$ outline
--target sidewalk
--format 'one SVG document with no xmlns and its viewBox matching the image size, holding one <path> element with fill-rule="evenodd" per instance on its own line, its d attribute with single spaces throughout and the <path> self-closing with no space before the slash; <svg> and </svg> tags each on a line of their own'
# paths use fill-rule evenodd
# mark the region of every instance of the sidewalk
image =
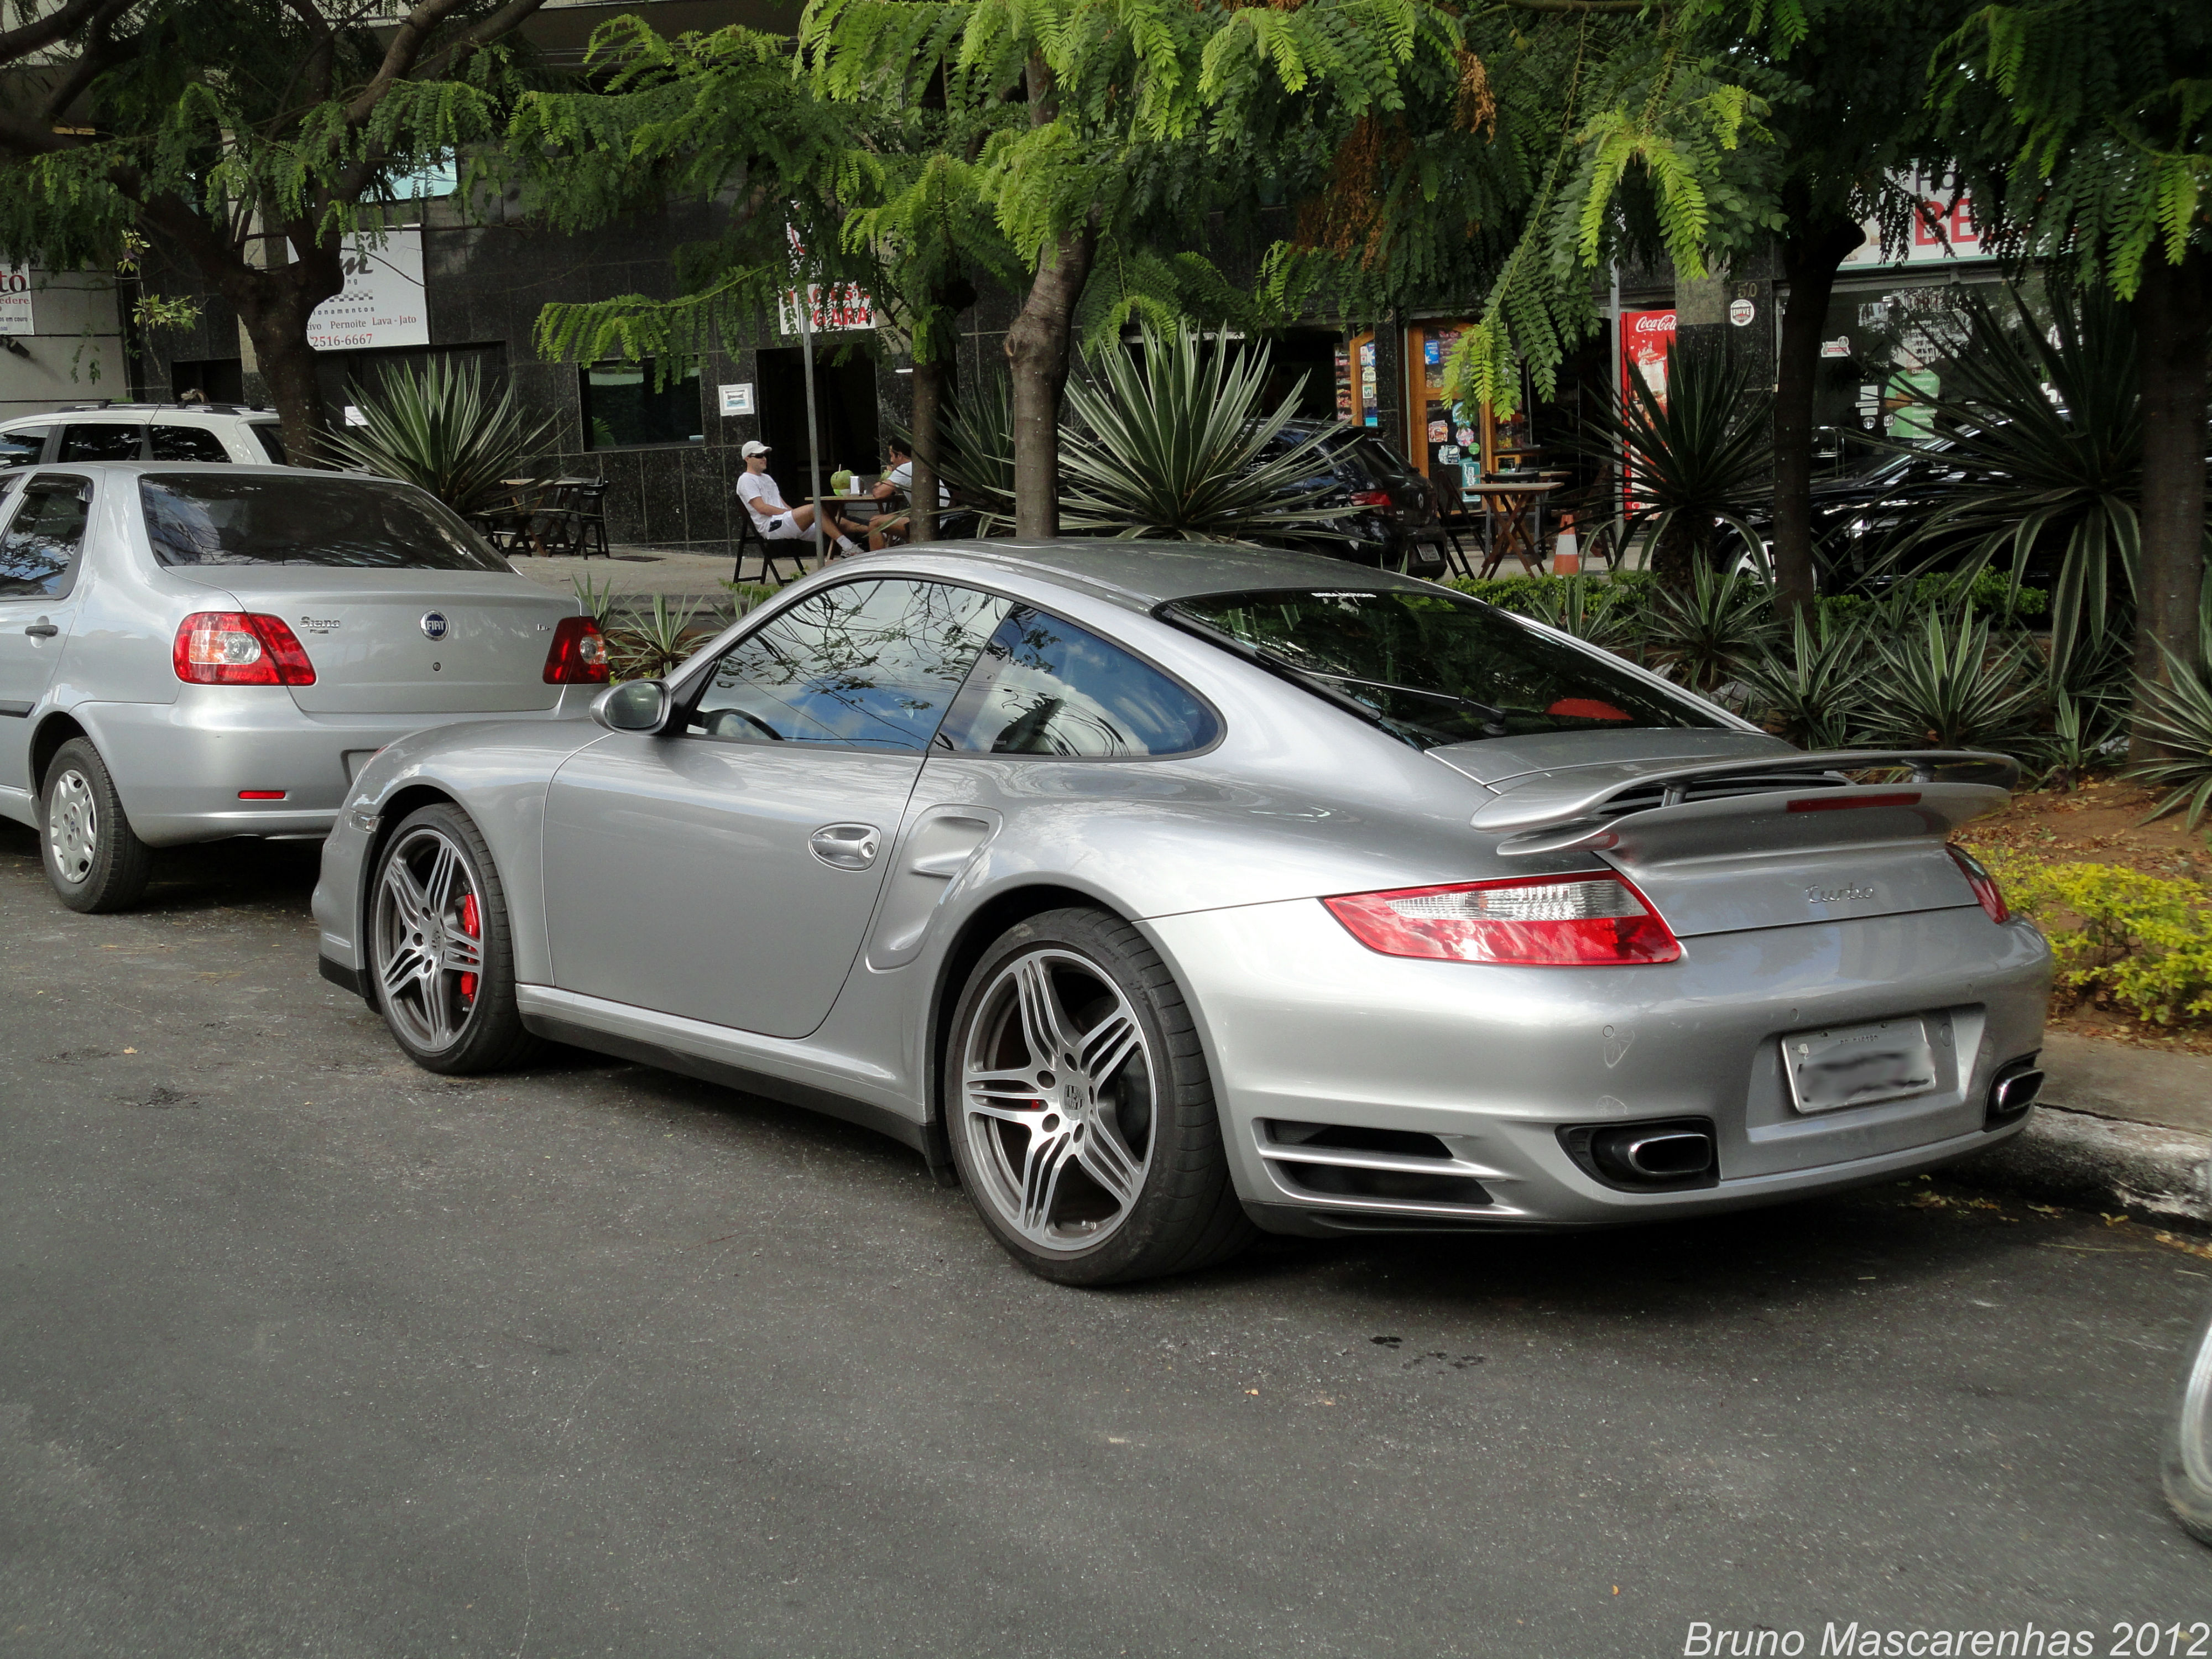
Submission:
<svg viewBox="0 0 2212 1659">
<path fill-rule="evenodd" d="M 611 557 L 535 556 L 526 554 L 512 556 L 509 562 L 516 571 L 562 594 L 572 592 L 577 581 L 588 578 L 598 589 L 611 588 L 617 594 L 697 599 L 726 605 L 732 595 L 724 585 L 732 575 L 733 562 L 731 555 L 670 551 L 653 548 L 616 544 Z M 745 562 L 749 580 L 758 580 L 759 559 L 750 549 Z M 787 577 L 792 563 L 781 561 Z"/>
<path fill-rule="evenodd" d="M 2212 1057 L 2143 1049 L 2117 1042 L 2056 1032 L 2047 1034 L 2041 1059 L 2049 1078 L 2028 1129 L 2011 1141 L 1956 1164 L 1948 1173 L 1962 1182 L 2111 1212 L 2127 1212 L 2142 1218 L 2212 1230 Z"/>
</svg>

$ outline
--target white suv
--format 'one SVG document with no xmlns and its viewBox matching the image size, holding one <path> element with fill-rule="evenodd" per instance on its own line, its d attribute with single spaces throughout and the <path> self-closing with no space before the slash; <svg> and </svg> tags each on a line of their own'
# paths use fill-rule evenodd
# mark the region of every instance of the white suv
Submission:
<svg viewBox="0 0 2212 1659">
<path fill-rule="evenodd" d="M 0 423 L 0 467 L 40 464 L 113 460 L 284 465 L 279 420 L 273 411 L 230 404 L 107 404 L 76 406 Z"/>
</svg>

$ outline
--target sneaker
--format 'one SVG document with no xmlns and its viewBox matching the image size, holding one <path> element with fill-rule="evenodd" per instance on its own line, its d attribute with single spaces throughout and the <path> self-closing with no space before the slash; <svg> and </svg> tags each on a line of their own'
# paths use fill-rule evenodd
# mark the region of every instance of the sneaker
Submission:
<svg viewBox="0 0 2212 1659">
<path fill-rule="evenodd" d="M 840 533 L 836 539 L 836 545 L 841 553 L 846 555 L 858 554 L 865 550 L 848 536 Z"/>
</svg>

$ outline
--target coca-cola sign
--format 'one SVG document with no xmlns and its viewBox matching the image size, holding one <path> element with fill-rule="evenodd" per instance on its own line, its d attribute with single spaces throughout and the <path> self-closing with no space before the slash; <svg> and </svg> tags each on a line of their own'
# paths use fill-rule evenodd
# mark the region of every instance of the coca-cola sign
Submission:
<svg viewBox="0 0 2212 1659">
<path fill-rule="evenodd" d="M 1662 312 L 1626 313 L 1623 319 L 1629 324 L 1629 331 L 1634 335 L 1671 334 L 1676 331 L 1676 313 L 1672 310 Z"/>
</svg>

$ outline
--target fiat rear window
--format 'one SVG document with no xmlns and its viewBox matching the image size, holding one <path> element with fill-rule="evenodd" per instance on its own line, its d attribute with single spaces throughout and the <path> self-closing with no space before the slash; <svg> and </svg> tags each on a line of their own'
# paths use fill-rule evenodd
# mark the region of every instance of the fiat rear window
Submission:
<svg viewBox="0 0 2212 1659">
<path fill-rule="evenodd" d="M 1716 727 L 1727 724 L 1719 713 L 1656 685 L 1601 654 L 1548 635 L 1492 606 L 1444 591 L 1266 590 L 1186 599 L 1161 607 L 1161 616 L 1373 722 L 1418 748 L 1537 732 L 1641 727 Z"/>
<path fill-rule="evenodd" d="M 350 476 L 275 476 L 251 473 L 155 473 L 141 477 L 140 491 L 145 522 L 155 556 L 165 566 L 297 566 L 386 569 L 495 571 L 512 574 L 512 568 L 438 501 L 410 485 Z"/>
</svg>

